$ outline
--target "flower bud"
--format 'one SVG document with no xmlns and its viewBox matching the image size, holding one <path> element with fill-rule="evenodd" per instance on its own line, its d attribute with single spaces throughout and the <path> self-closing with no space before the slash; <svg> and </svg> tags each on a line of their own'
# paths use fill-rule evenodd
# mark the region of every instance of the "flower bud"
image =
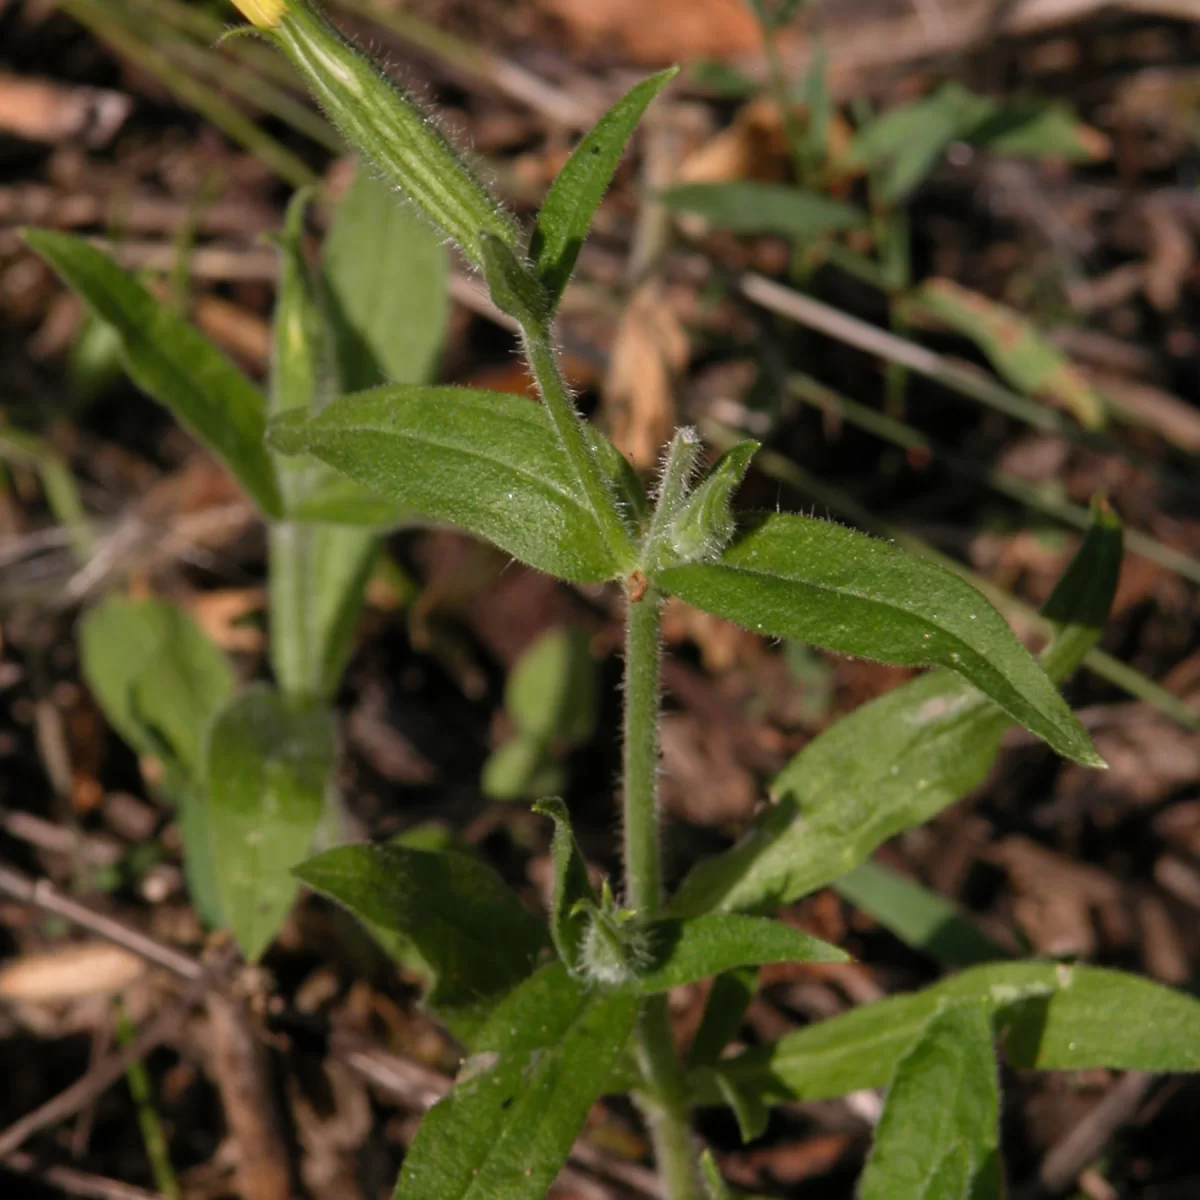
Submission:
<svg viewBox="0 0 1200 1200">
<path fill-rule="evenodd" d="M 286 7 L 286 0 L 233 0 L 234 4 L 242 13 L 256 28 L 265 29 L 271 28 L 277 25 Z"/>
<path fill-rule="evenodd" d="M 303 0 L 235 0 L 244 13 L 270 35 L 296 67 L 322 109 L 347 142 L 415 204 L 429 220 L 456 241 L 466 255 L 478 265 L 482 262 L 481 234 L 490 234 L 513 248 L 517 243 L 517 228 L 511 216 L 501 208 L 413 100 L 387 78 L 375 64 L 358 52 L 326 19 Z"/>
</svg>

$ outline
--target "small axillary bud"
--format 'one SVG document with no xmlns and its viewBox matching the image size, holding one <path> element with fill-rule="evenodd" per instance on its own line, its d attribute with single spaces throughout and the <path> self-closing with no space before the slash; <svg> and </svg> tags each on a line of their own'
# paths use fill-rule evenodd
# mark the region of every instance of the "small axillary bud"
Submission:
<svg viewBox="0 0 1200 1200">
<path fill-rule="evenodd" d="M 273 28 L 278 25 L 288 6 L 287 0 L 232 0 L 236 8 L 257 28 L 264 29 Z"/>
</svg>

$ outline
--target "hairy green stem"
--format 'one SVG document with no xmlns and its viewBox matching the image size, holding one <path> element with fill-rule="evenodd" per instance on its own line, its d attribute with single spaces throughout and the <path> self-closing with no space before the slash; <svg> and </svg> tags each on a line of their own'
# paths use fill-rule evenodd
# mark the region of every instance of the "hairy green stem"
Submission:
<svg viewBox="0 0 1200 1200">
<path fill-rule="evenodd" d="M 628 592 L 625 676 L 623 766 L 624 800 L 625 901 L 644 921 L 657 916 L 663 903 L 658 801 L 659 718 L 662 596 L 639 579 Z M 640 1100 L 652 1135 L 658 1167 L 669 1200 L 701 1200 L 702 1194 L 697 1160 L 690 1129 L 682 1072 L 674 1047 L 665 996 L 647 999 L 638 1026 L 638 1059 L 647 1088 Z"/>
<path fill-rule="evenodd" d="M 638 1060 L 649 1091 L 640 1097 L 640 1106 L 651 1132 L 659 1175 L 668 1200 L 703 1200 L 705 1191 L 700 1179 L 699 1163 L 688 1117 L 688 1108 L 682 1073 L 673 1042 L 666 995 L 649 997 L 643 1008 L 638 1025 Z"/>
<path fill-rule="evenodd" d="M 626 635 L 623 756 L 625 903 L 646 920 L 657 917 L 662 901 L 662 891 L 657 778 L 659 750 L 658 737 L 661 597 L 651 588 L 638 600 L 632 592 L 628 603 Z"/>
<path fill-rule="evenodd" d="M 581 489 L 611 550 L 619 560 L 632 563 L 633 549 L 629 533 L 621 518 L 613 497 L 594 456 L 587 444 L 584 427 L 566 384 L 549 331 L 545 328 L 525 326 L 522 331 L 527 360 L 560 443 L 573 469 Z"/>
</svg>

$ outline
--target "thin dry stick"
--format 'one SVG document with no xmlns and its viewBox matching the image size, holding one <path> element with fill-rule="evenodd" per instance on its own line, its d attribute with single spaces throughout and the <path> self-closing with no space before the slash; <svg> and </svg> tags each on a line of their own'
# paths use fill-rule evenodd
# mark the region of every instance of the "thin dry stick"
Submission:
<svg viewBox="0 0 1200 1200">
<path fill-rule="evenodd" d="M 293 1191 L 291 1166 L 282 1123 L 272 1092 L 269 1065 L 243 1000 L 212 991 L 207 998 L 211 1046 L 210 1068 L 218 1086 L 229 1128 L 238 1150 L 237 1177 L 239 1193 L 247 1200 L 288 1200 Z"/>
<path fill-rule="evenodd" d="M 1157 1078 L 1153 1073 L 1132 1071 L 1126 1074 L 1090 1112 L 1063 1138 L 1049 1150 L 1039 1171 L 1037 1182 L 1022 1193 L 1022 1200 L 1032 1200 L 1036 1197 L 1061 1193 L 1069 1189 L 1088 1166 L 1097 1158 L 1104 1146 L 1118 1128 L 1131 1120 Z"/>
<path fill-rule="evenodd" d="M 181 995 L 135 1036 L 128 1046 L 100 1061 L 76 1082 L 36 1109 L 16 1121 L 0 1134 L 0 1160 L 4 1159 L 37 1132 L 61 1123 L 73 1115 L 123 1077 L 130 1063 L 142 1058 L 176 1031 L 186 1012 L 203 994 L 210 984 L 206 975 L 190 983 Z"/>
<path fill-rule="evenodd" d="M 453 1081 L 438 1071 L 388 1052 L 353 1034 L 335 1032 L 330 1041 L 330 1051 L 368 1083 L 404 1106 L 419 1111 L 425 1111 L 449 1092 Z M 570 1161 L 619 1183 L 636 1194 L 658 1200 L 663 1194 L 659 1180 L 653 1171 L 638 1165 L 621 1161 L 580 1139 L 571 1150 Z M 560 1174 L 558 1182 L 566 1187 L 588 1185 L 590 1195 L 597 1188 L 595 1182 L 568 1167 Z"/>
<path fill-rule="evenodd" d="M 907 368 L 945 386 L 953 392 L 983 404 L 1042 431 L 1055 433 L 1121 458 L 1152 473 L 1157 479 L 1190 494 L 1198 493 L 1195 482 L 1165 468 L 1112 439 L 1085 431 L 1063 414 L 1016 393 L 948 357 L 936 353 L 760 275 L 746 273 L 738 283 L 743 294 L 753 302 L 788 319 L 807 326 L 865 352 Z"/>
<path fill-rule="evenodd" d="M 5 1168 L 47 1184 L 68 1195 L 93 1198 L 97 1200 L 162 1200 L 160 1193 L 151 1191 L 116 1180 L 60 1165 L 40 1165 L 34 1156 L 24 1151 L 17 1151 L 2 1160 Z"/>
<path fill-rule="evenodd" d="M 20 872 L 0 864 L 0 892 L 61 917 L 158 965 L 191 982 L 210 981 L 210 972 L 200 961 L 142 933 L 128 924 L 96 912 L 84 904 L 64 896 L 47 880 L 31 880 Z"/>
</svg>

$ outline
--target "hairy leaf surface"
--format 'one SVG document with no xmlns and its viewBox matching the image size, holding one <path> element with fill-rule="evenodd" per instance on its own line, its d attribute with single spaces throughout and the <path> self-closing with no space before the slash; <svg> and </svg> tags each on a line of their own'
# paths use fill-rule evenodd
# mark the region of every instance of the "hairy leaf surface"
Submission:
<svg viewBox="0 0 1200 1200">
<path fill-rule="evenodd" d="M 774 1100 L 817 1099 L 885 1085 L 897 1064 L 944 1001 L 981 1003 L 992 1015 L 1008 1061 L 1015 1067 L 1076 1070 L 1100 1067 L 1118 1070 L 1200 1071 L 1200 1000 L 1136 976 L 1099 968 L 1039 962 L 1020 962 L 974 967 L 920 992 L 877 1001 L 787 1035 L 774 1045 L 756 1048 L 718 1064 L 737 1086 Z M 704 1102 L 720 1102 L 711 1092 Z"/>
<path fill-rule="evenodd" d="M 991 767 L 1011 718 L 966 681 L 946 670 L 935 670 L 866 704 L 822 733 L 788 764 L 772 786 L 777 803 L 760 815 L 736 847 L 696 866 L 686 878 L 671 906 L 683 915 L 718 908 L 754 911 L 775 908 L 834 880 L 856 866 L 888 837 L 925 821 L 981 783 Z M 1115 591 L 1121 559 L 1121 524 L 1106 506 L 1096 505 L 1090 530 L 1043 610 L 1055 627 L 1055 638 L 1043 654 L 1043 664 L 1054 683 L 1072 674 L 1099 636 Z"/>
<path fill-rule="evenodd" d="M 689 919 L 666 918 L 648 923 L 645 932 L 646 948 L 651 960 L 649 965 L 639 970 L 636 980 L 630 985 L 643 994 L 650 994 L 693 982 L 736 968 L 783 962 L 845 962 L 849 956 L 839 949 L 777 920 L 732 914 L 712 914 Z"/>
<path fill-rule="evenodd" d="M 541 1200 L 565 1161 L 595 1099 L 604 1091 L 633 1031 L 638 1002 L 632 994 L 587 987 L 571 978 L 560 962 L 539 970 L 505 998 L 485 1025 L 450 1094 L 428 1112 L 402 1165 L 395 1200 Z"/>
<path fill-rule="evenodd" d="M 1087 735 L 1049 679 L 985 598 L 957 575 L 878 540 L 834 524 L 794 515 L 769 514 L 734 543 L 717 562 L 675 567 L 659 574 L 660 585 L 693 605 L 764 634 L 807 642 L 824 648 L 900 665 L 942 665 L 964 677 L 1064 756 L 1088 765 L 1103 765 Z"/>
<path fill-rule="evenodd" d="M 431 984 L 426 1003 L 460 1036 L 468 1036 L 482 1013 L 530 973 L 540 952 L 549 944 L 545 923 L 527 911 L 494 871 L 475 857 L 455 852 L 435 852 L 393 843 L 382 846 L 357 845 L 340 847 L 315 856 L 295 869 L 295 874 L 309 886 L 342 905 L 366 923 L 385 949 L 410 957 L 413 950 L 426 965 Z"/>
<path fill-rule="evenodd" d="M 539 212 L 530 242 L 530 253 L 536 273 L 552 305 L 556 305 L 571 275 L 579 251 L 600 201 L 607 189 L 630 137 L 650 102 L 677 73 L 678 68 L 670 68 L 640 82 L 610 108 L 577 146 L 555 179 Z"/>
<path fill-rule="evenodd" d="M 998 1200 L 1002 1190 L 998 1129 L 1000 1100 L 991 1024 L 983 1004 L 948 1004 L 935 1013 L 897 1065 L 858 1194 L 861 1200 L 894 1200 L 897 1196 L 918 1200 Z"/>
<path fill-rule="evenodd" d="M 580 495 L 570 463 L 560 448 L 545 408 L 516 396 L 450 387 L 389 386 L 339 398 L 311 419 L 288 413 L 271 423 L 270 443 L 283 453 L 309 453 L 346 474 L 365 487 L 427 519 L 457 525 L 492 542 L 520 560 L 553 575 L 583 583 L 611 579 L 619 570 L 590 509 Z"/>
</svg>

